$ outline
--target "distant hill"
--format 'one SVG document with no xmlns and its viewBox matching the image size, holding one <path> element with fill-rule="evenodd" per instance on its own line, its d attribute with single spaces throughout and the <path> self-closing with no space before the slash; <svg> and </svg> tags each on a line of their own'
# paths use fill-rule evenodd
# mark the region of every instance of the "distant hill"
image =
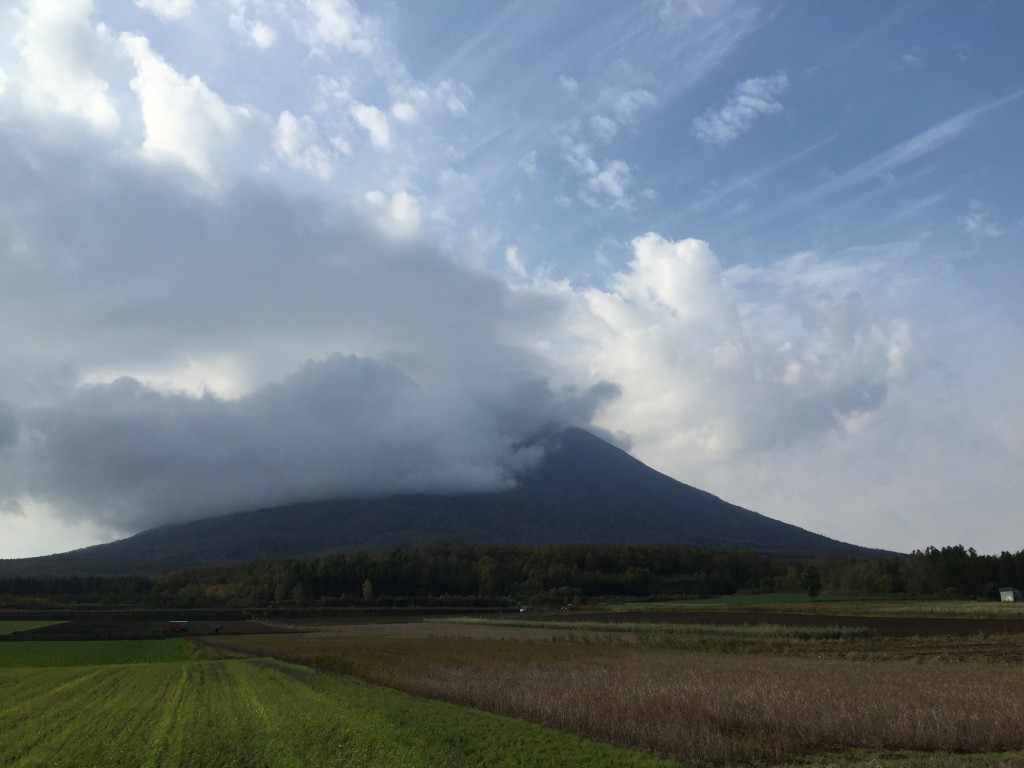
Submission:
<svg viewBox="0 0 1024 768">
<path fill-rule="evenodd" d="M 489 494 L 449 495 L 397 495 L 383 498 L 326 500 L 237 513 L 152 529 L 123 540 L 57 555 L 0 562 L 0 575 L 39 573 L 155 573 L 202 564 L 291 557 L 368 548 L 381 549 L 434 544 L 667 544 L 713 548 L 746 548 L 763 554 L 797 557 L 864 556 L 893 554 L 841 542 L 727 503 L 716 496 L 684 484 L 654 470 L 589 432 L 575 428 L 554 432 L 539 439 L 547 450 L 544 461 L 512 490 Z"/>
</svg>

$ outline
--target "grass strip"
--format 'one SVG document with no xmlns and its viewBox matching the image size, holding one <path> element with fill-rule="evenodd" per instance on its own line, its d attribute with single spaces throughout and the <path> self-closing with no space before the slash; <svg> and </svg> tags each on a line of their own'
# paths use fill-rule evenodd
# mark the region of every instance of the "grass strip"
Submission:
<svg viewBox="0 0 1024 768">
<path fill-rule="evenodd" d="M 0 620 L 0 635 L 8 635 L 23 631 L 27 631 L 57 624 L 65 623 L 58 621 L 33 621 L 11 620 Z"/>
<path fill-rule="evenodd" d="M 187 661 L 190 657 L 190 649 L 182 639 L 171 638 L 167 639 L 137 640 L 49 641 L 0 642 L 0 668 L 33 667 L 72 667 L 115 664 L 137 664 Z"/>
</svg>

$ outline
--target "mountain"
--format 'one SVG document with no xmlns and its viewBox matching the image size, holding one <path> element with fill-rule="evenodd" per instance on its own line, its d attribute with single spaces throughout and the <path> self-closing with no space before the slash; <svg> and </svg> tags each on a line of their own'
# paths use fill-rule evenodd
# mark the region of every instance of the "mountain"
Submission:
<svg viewBox="0 0 1024 768">
<path fill-rule="evenodd" d="M 12 561 L 0 561 L 0 574 L 29 573 L 103 573 L 160 572 L 207 563 L 291 557 L 368 548 L 382 549 L 429 544 L 672 544 L 696 547 L 745 548 L 764 554 L 799 557 L 891 555 L 838 541 L 748 510 L 663 475 L 589 432 L 574 428 L 551 433 L 539 439 L 545 449 L 545 459 L 513 489 L 498 493 L 458 495 L 398 495 L 382 498 L 326 500 L 237 513 L 152 529 L 122 540 L 62 554 Z"/>
</svg>

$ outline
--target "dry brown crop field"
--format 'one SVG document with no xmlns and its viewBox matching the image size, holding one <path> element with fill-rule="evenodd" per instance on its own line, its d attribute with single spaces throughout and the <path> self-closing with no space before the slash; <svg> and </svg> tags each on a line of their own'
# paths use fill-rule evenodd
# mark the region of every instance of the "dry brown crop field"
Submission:
<svg viewBox="0 0 1024 768">
<path fill-rule="evenodd" d="M 962 637 L 854 637 L 837 640 L 803 640 L 752 633 L 745 644 L 708 642 L 700 649 L 674 646 L 640 634 L 420 624 L 346 627 L 304 635 L 209 638 L 205 641 L 225 651 L 274 656 L 332 672 L 352 675 L 393 688 L 551 726 L 574 733 L 703 765 L 783 763 L 864 749 L 876 765 L 958 765 L 966 761 L 983 765 L 1024 765 L 1024 654 L 1024 637 L 1017 635 Z M 911 750 L 911 756 L 891 762 L 901 750 Z"/>
</svg>

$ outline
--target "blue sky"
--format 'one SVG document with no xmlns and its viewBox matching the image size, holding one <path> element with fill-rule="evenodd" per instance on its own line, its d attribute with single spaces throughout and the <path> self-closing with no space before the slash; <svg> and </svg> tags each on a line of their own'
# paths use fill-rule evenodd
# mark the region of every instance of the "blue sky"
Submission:
<svg viewBox="0 0 1024 768">
<path fill-rule="evenodd" d="M 1024 442 L 1021 269 L 1024 78 L 1019 43 L 1024 4 L 1016 2 L 431 2 L 79 1 L 13 3 L 0 12 L 7 39 L 0 54 L 0 558 L 38 554 L 104 541 L 165 522 L 327 495 L 502 488 L 541 457 L 516 450 L 523 439 L 546 423 L 589 425 L 663 472 L 765 514 L 855 543 L 902 550 L 957 542 L 991 552 L 1021 548 Z"/>
</svg>

